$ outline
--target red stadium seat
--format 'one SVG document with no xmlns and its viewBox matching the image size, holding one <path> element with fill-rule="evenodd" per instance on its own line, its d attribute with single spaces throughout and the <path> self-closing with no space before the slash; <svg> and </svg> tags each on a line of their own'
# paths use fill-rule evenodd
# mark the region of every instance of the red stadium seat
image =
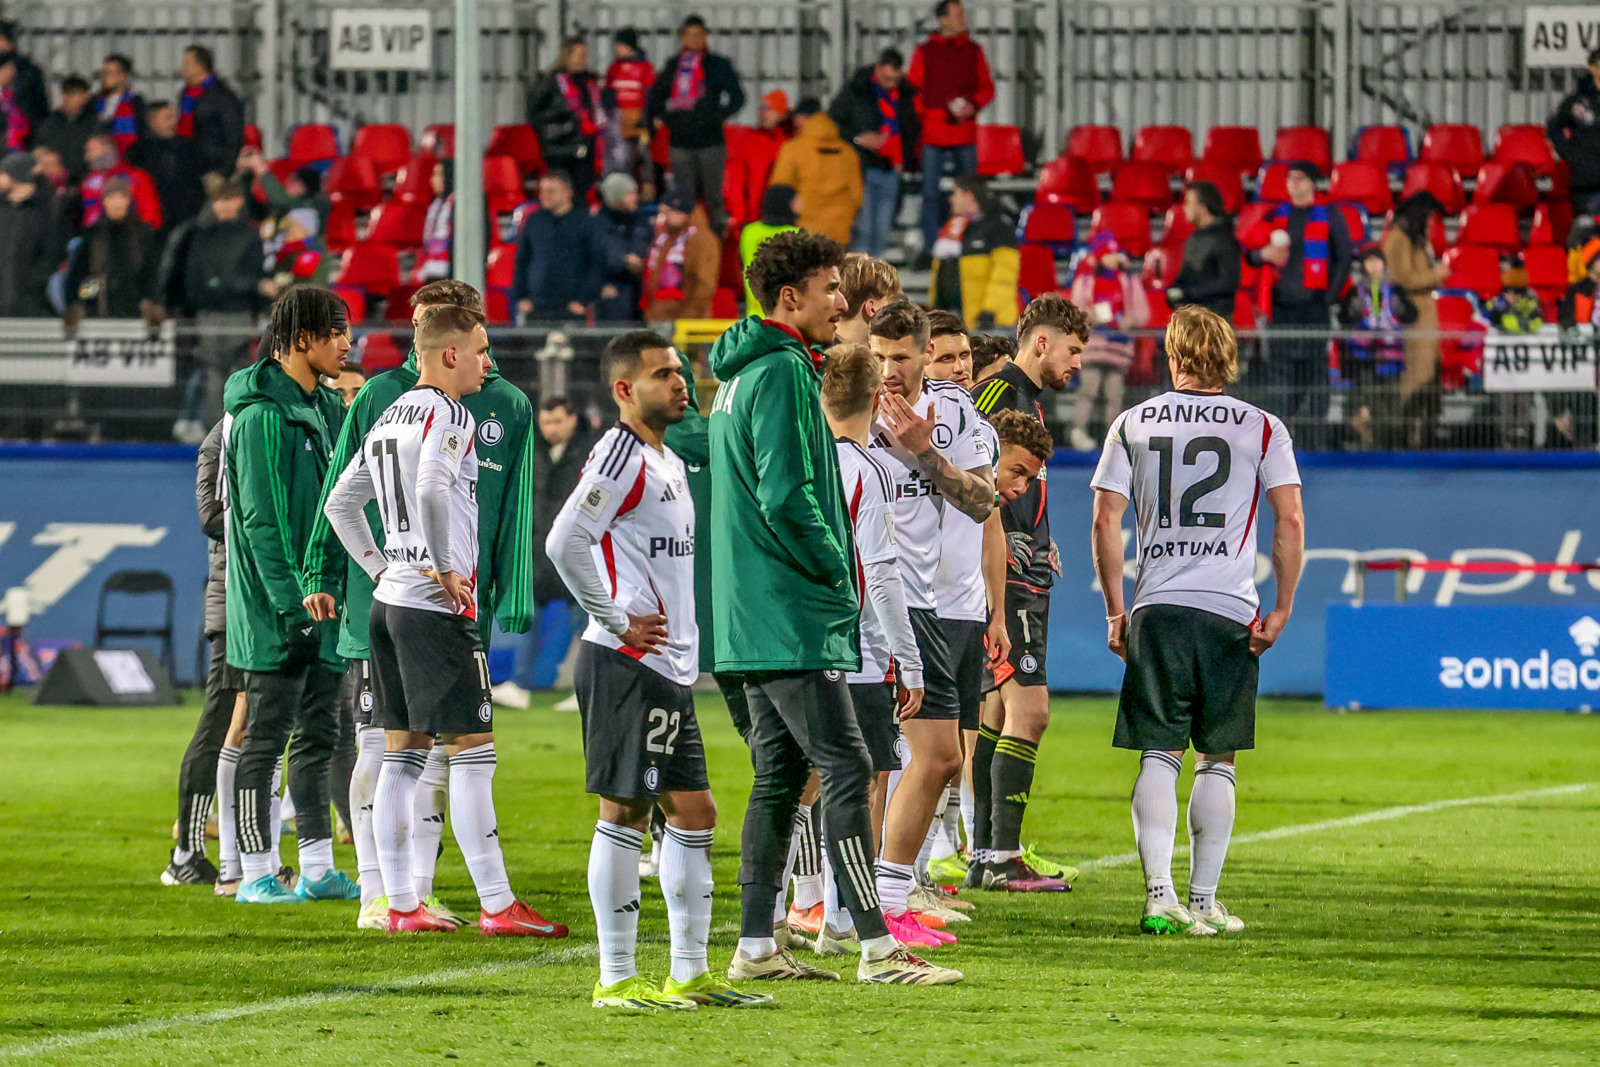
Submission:
<svg viewBox="0 0 1600 1067">
<path fill-rule="evenodd" d="M 484 294 L 485 308 L 486 317 L 491 325 L 510 325 L 515 321 L 508 293 L 502 289 L 489 288 Z"/>
<path fill-rule="evenodd" d="M 1256 127 L 1244 126 L 1213 126 L 1207 130 L 1203 143 L 1201 162 L 1234 170 L 1236 177 L 1256 173 L 1263 161 L 1259 131 Z"/>
<path fill-rule="evenodd" d="M 385 175 L 395 174 L 411 157 L 412 151 L 411 134 L 409 128 L 401 124 L 385 123 L 375 123 L 360 127 L 355 133 L 350 154 L 368 159 L 379 173 Z"/>
<path fill-rule="evenodd" d="M 1573 218 L 1573 212 L 1570 203 L 1565 200 L 1544 202 L 1535 208 L 1530 243 L 1566 245 Z"/>
<path fill-rule="evenodd" d="M 378 171 L 371 160 L 364 156 L 352 155 L 334 161 L 323 181 L 323 191 L 329 196 L 331 203 L 349 203 L 356 213 L 370 211 L 383 199 L 383 190 Z"/>
<path fill-rule="evenodd" d="M 386 245 L 396 249 L 414 249 L 422 246 L 427 205 L 421 202 L 392 198 L 372 213 L 363 247 L 377 244 Z"/>
<path fill-rule="evenodd" d="M 1409 134 L 1403 127 L 1386 125 L 1363 126 L 1357 133 L 1351 159 L 1375 163 L 1391 169 L 1402 168 L 1410 163 L 1413 158 Z"/>
<path fill-rule="evenodd" d="M 409 325 L 412 321 L 413 310 L 410 305 L 410 301 L 420 285 L 408 283 L 403 283 L 389 295 L 384 307 L 383 322 L 394 325 Z"/>
<path fill-rule="evenodd" d="M 1041 169 L 1036 197 L 1048 203 L 1065 205 L 1080 213 L 1089 213 L 1102 202 L 1099 187 L 1093 169 L 1086 161 L 1074 156 L 1063 156 L 1049 162 Z"/>
<path fill-rule="evenodd" d="M 1523 252 L 1523 261 L 1528 277 L 1529 285 L 1539 294 L 1541 301 L 1551 307 L 1564 293 L 1568 285 L 1568 254 L 1565 248 L 1549 244 L 1532 244 Z"/>
<path fill-rule="evenodd" d="M 1286 184 L 1288 165 L 1282 162 L 1269 162 L 1263 166 L 1258 175 L 1257 186 L 1257 198 L 1264 201 L 1279 202 L 1288 200 Z"/>
<path fill-rule="evenodd" d="M 1130 157 L 1131 161 L 1146 162 L 1160 164 L 1168 174 L 1182 173 L 1194 160 L 1192 136 L 1188 127 L 1172 125 L 1143 126 L 1136 133 Z"/>
<path fill-rule="evenodd" d="M 425 204 L 431 201 L 434 195 L 431 184 L 433 172 L 438 160 L 431 154 L 420 154 L 411 158 L 398 172 L 392 192 L 393 198 L 417 201 Z"/>
<path fill-rule="evenodd" d="M 527 124 L 497 125 L 491 133 L 486 149 L 486 155 L 510 157 L 515 160 L 523 177 L 544 173 L 546 166 L 539 141 L 533 128 Z"/>
<path fill-rule="evenodd" d="M 333 126 L 325 124 L 302 124 L 292 128 L 288 136 L 286 158 L 293 161 L 299 166 L 308 163 L 332 161 L 341 155 L 337 132 Z"/>
<path fill-rule="evenodd" d="M 1226 210 L 1231 214 L 1237 212 L 1244 202 L 1244 193 L 1239 173 L 1232 164 L 1213 162 L 1203 160 L 1190 166 L 1185 173 L 1184 182 L 1186 186 L 1202 180 L 1210 182 L 1216 186 L 1222 197 Z"/>
<path fill-rule="evenodd" d="M 1235 220 L 1235 233 L 1239 240 L 1248 247 L 1259 247 L 1266 242 L 1266 231 L 1262 227 L 1279 206 L 1279 202 L 1263 201 L 1254 201 L 1244 205 Z M 1253 244 L 1246 236 L 1256 230 L 1261 230 L 1261 240 Z"/>
<path fill-rule="evenodd" d="M 1449 167 L 1459 175 L 1474 174 L 1484 161 L 1481 132 L 1474 124 L 1436 124 L 1429 127 L 1424 137 L 1418 158 L 1420 162 L 1434 163 Z"/>
<path fill-rule="evenodd" d="M 1328 192 L 1330 200 L 1360 203 L 1369 213 L 1381 214 L 1390 210 L 1394 204 L 1386 170 L 1383 165 L 1373 162 L 1356 160 L 1335 164 Z"/>
<path fill-rule="evenodd" d="M 1002 176 L 1019 174 L 1026 170 L 1027 164 L 1023 149 L 1020 128 L 1008 125 L 979 125 L 977 132 L 977 147 L 978 173 L 987 176 Z"/>
<path fill-rule="evenodd" d="M 398 255 L 394 248 L 370 242 L 354 245 L 343 254 L 339 268 L 333 280 L 335 285 L 359 288 L 371 297 L 386 298 L 400 286 L 401 274 Z"/>
<path fill-rule="evenodd" d="M 1173 196 L 1168 179 L 1168 171 L 1162 164 L 1151 161 L 1129 161 L 1118 166 L 1113 173 L 1110 197 L 1113 201 L 1144 204 L 1149 211 L 1162 211 L 1173 202 Z"/>
<path fill-rule="evenodd" d="M 1251 298 L 1249 289 L 1242 285 L 1236 293 L 1234 311 L 1231 321 L 1236 330 L 1253 330 L 1258 328 L 1257 308 Z"/>
<path fill-rule="evenodd" d="M 487 259 L 486 282 L 490 287 L 508 289 L 512 286 L 514 280 L 515 258 L 514 246 L 504 245 L 490 250 Z"/>
<path fill-rule="evenodd" d="M 1096 209 L 1091 218 L 1091 230 L 1105 230 L 1113 234 L 1124 251 L 1134 258 L 1142 257 L 1151 248 L 1151 238 L 1148 209 L 1142 204 L 1109 202 Z"/>
<path fill-rule="evenodd" d="M 1169 247 L 1181 250 L 1183 244 L 1194 229 L 1194 225 L 1188 221 L 1181 204 L 1170 207 L 1164 215 L 1162 233 L 1159 243 L 1160 247 Z"/>
<path fill-rule="evenodd" d="M 365 322 L 368 311 L 365 291 L 356 287 L 335 285 L 330 287 L 333 292 L 345 301 L 348 311 L 348 317 L 351 324 L 359 325 Z"/>
<path fill-rule="evenodd" d="M 1370 218 L 1366 209 L 1360 204 L 1352 202 L 1341 202 L 1333 205 L 1344 217 L 1347 230 L 1353 244 L 1358 247 L 1367 242 L 1370 236 Z"/>
<path fill-rule="evenodd" d="M 1081 125 L 1073 128 L 1069 133 L 1063 155 L 1079 159 L 1088 165 L 1095 174 L 1108 172 L 1124 160 L 1122 136 L 1118 127 L 1101 125 Z"/>
<path fill-rule="evenodd" d="M 483 160 L 483 191 L 491 216 L 509 212 L 526 199 L 522 181 L 522 174 L 516 161 L 509 156 L 491 155 Z"/>
<path fill-rule="evenodd" d="M 1066 205 L 1036 201 L 1027 212 L 1022 237 L 1023 241 L 1032 243 L 1070 246 L 1076 243 L 1076 220 L 1072 208 Z"/>
<path fill-rule="evenodd" d="M 711 318 L 716 319 L 735 319 L 739 318 L 738 295 L 732 288 L 720 287 L 714 291 L 711 307 Z"/>
<path fill-rule="evenodd" d="M 392 332 L 385 330 L 376 330 L 366 333 L 361 339 L 361 350 L 359 362 L 364 372 L 369 376 L 399 367 L 404 361 L 405 355 Z"/>
<path fill-rule="evenodd" d="M 1407 171 L 1401 195 L 1402 199 L 1422 190 L 1431 191 L 1441 202 L 1447 214 L 1456 214 L 1465 207 L 1466 199 L 1460 175 L 1452 168 L 1439 163 L 1419 162 L 1412 165 Z"/>
<path fill-rule="evenodd" d="M 455 143 L 455 124 L 433 124 L 425 127 L 419 146 L 421 151 L 439 158 L 453 158 Z"/>
<path fill-rule="evenodd" d="M 1498 295 L 1504 288 L 1499 254 L 1493 249 L 1479 245 L 1459 244 L 1445 252 L 1442 263 L 1447 272 L 1445 287 L 1472 291 L 1482 299 L 1488 300 Z"/>
<path fill-rule="evenodd" d="M 1478 373 L 1481 363 L 1482 337 L 1487 330 L 1474 295 L 1466 291 L 1441 292 L 1436 295 L 1436 308 L 1440 330 L 1447 333 L 1464 334 L 1464 337 L 1445 337 L 1441 339 L 1441 366 L 1440 383 L 1447 389 L 1460 389 L 1467 375 Z"/>
<path fill-rule="evenodd" d="M 1168 301 L 1167 294 L 1164 288 L 1152 288 L 1147 293 L 1147 300 L 1149 308 L 1149 318 L 1144 328 L 1151 329 L 1164 329 L 1169 323 L 1172 316 L 1172 309 Z"/>
<path fill-rule="evenodd" d="M 355 244 L 357 240 L 357 211 L 352 204 L 336 201 L 331 205 L 323 236 L 325 245 L 331 252 L 340 253 Z"/>
<path fill-rule="evenodd" d="M 1024 305 L 1030 300 L 1044 294 L 1057 291 L 1059 284 L 1056 273 L 1054 255 L 1050 248 L 1040 245 L 1024 243 L 1019 248 L 1018 294 L 1020 302 Z"/>
<path fill-rule="evenodd" d="M 1515 209 L 1505 203 L 1470 204 L 1461 216 L 1456 239 L 1458 244 L 1487 246 L 1501 253 L 1510 253 L 1523 247 L 1524 243 L 1520 233 Z"/>
<path fill-rule="evenodd" d="M 1532 210 L 1540 202 L 1534 168 L 1526 162 L 1502 162 L 1490 160 L 1478 170 L 1473 195 L 1473 203 L 1494 203 L 1505 204 L 1520 212 Z"/>
<path fill-rule="evenodd" d="M 1495 135 L 1492 159 L 1501 163 L 1526 163 L 1538 171 L 1543 171 L 1556 161 L 1554 150 L 1547 139 L 1544 126 L 1528 124 L 1507 124 L 1500 126 Z"/>
<path fill-rule="evenodd" d="M 1317 126 L 1292 126 L 1281 128 L 1277 131 L 1270 158 L 1285 162 L 1304 160 L 1315 164 L 1325 176 L 1332 169 L 1332 155 L 1330 138 L 1327 130 Z"/>
</svg>

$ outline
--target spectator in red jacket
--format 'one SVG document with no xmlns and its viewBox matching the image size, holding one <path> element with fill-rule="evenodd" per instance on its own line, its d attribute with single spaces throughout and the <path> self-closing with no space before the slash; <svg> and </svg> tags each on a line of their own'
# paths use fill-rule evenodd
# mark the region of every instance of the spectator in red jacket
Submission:
<svg viewBox="0 0 1600 1067">
<path fill-rule="evenodd" d="M 922 226 L 924 241 L 923 261 L 928 260 L 949 208 L 938 186 L 947 170 L 957 176 L 977 172 L 977 114 L 994 99 L 995 89 L 984 49 L 969 37 L 963 4 L 958 0 L 940 0 L 935 11 L 940 26 L 914 53 L 906 79 L 917 92 L 921 124 L 923 189 Z"/>
<path fill-rule="evenodd" d="M 656 72 L 645 52 L 641 49 L 637 30 L 631 26 L 616 31 L 613 37 L 614 58 L 605 75 L 605 87 L 613 93 L 621 119 L 624 136 L 631 141 L 636 141 L 640 131 L 640 124 L 647 102 L 648 94 L 656 78 Z"/>
<path fill-rule="evenodd" d="M 736 150 L 728 160 L 724 183 L 724 201 L 733 225 L 739 227 L 761 218 L 761 203 L 780 149 L 793 134 L 788 96 L 783 89 L 774 89 L 762 97 L 757 127 L 746 131 L 739 139 Z"/>
<path fill-rule="evenodd" d="M 91 226 L 100 218 L 102 189 L 106 181 L 113 177 L 121 177 L 128 183 L 136 212 L 142 220 L 154 230 L 160 230 L 164 223 L 160 197 L 153 180 L 149 174 L 123 161 L 113 134 L 104 131 L 90 138 L 84 150 L 84 158 L 89 171 L 81 186 L 84 228 Z"/>
</svg>

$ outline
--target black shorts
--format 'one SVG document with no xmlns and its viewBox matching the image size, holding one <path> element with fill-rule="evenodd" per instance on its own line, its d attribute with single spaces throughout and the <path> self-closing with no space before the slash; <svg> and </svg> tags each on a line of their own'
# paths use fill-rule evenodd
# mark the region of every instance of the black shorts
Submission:
<svg viewBox="0 0 1600 1067">
<path fill-rule="evenodd" d="M 1207 611 L 1184 606 L 1157 604 L 1137 609 L 1129 623 L 1127 663 L 1113 745 L 1125 749 L 1182 751 L 1192 743 L 1196 751 L 1208 754 L 1253 749 L 1259 658 L 1249 650 L 1250 629 L 1246 625 Z"/>
<path fill-rule="evenodd" d="M 1007 661 L 1010 669 L 998 682 L 1013 681 L 1024 687 L 1045 686 L 1049 606 L 1049 594 L 1035 593 L 1009 586 L 1006 593 L 1006 623 L 1012 647 Z"/>
<path fill-rule="evenodd" d="M 923 666 L 925 692 L 918 718 L 925 720 L 959 720 L 963 713 L 956 677 L 957 663 L 942 621 L 929 609 L 910 608 L 908 613 Z"/>
<path fill-rule="evenodd" d="M 875 773 L 903 769 L 897 743 L 900 737 L 897 715 L 897 693 L 893 682 L 849 684 L 849 689 L 857 720 L 870 755 Z"/>
<path fill-rule="evenodd" d="M 704 746 L 695 713 L 692 689 L 675 683 L 622 652 L 580 640 L 574 675 L 574 687 L 582 717 L 587 793 L 619 799 L 633 799 L 671 792 L 695 792 L 709 789 Z"/>
<path fill-rule="evenodd" d="M 346 672 L 341 682 L 339 696 L 341 707 L 348 710 L 356 726 L 368 726 L 372 724 L 376 700 L 371 678 L 370 660 L 352 659 L 347 662 Z"/>
<path fill-rule="evenodd" d="M 388 730 L 406 730 L 434 735 L 478 734 L 493 731 L 493 712 L 486 659 L 475 623 L 467 617 L 373 601 L 369 626 L 370 666 L 377 706 L 371 722 Z"/>
<path fill-rule="evenodd" d="M 976 731 L 979 725 L 983 695 L 984 671 L 987 661 L 984 639 L 987 628 L 984 623 L 971 620 L 940 619 L 940 624 L 944 631 L 954 665 L 956 689 L 960 710 L 961 730 Z"/>
</svg>

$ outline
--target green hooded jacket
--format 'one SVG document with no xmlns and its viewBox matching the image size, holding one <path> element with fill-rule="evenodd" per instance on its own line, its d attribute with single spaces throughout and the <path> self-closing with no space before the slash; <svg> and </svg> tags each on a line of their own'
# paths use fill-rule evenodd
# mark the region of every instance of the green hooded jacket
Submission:
<svg viewBox="0 0 1600 1067">
<path fill-rule="evenodd" d="M 310 592 L 300 581 L 300 565 L 315 522 L 321 515 L 320 498 L 334 440 L 345 414 L 342 399 L 335 390 L 319 386 L 309 395 L 270 357 L 230 375 L 224 388 L 226 485 L 228 490 L 227 661 L 233 668 L 269 672 L 287 666 L 289 629 L 311 624 L 301 600 Z M 320 659 L 335 670 L 342 667 L 335 626 L 321 623 Z"/>
<path fill-rule="evenodd" d="M 710 371 L 722 381 L 708 419 L 712 492 L 710 533 L 717 670 L 737 673 L 764 671 L 859 670 L 859 595 L 855 586 L 854 549 L 834 440 L 821 409 L 818 363 L 796 334 L 764 320 L 746 317 L 718 338 L 709 355 Z"/>
<path fill-rule="evenodd" d="M 709 530 L 711 521 L 711 481 L 710 477 L 708 423 L 700 409 L 694 369 L 688 357 L 680 352 L 683 375 L 688 383 L 690 404 L 681 422 L 668 428 L 663 441 L 685 464 L 691 497 L 694 505 L 697 531 Z M 709 542 L 702 536 L 695 555 L 695 584 L 696 612 L 700 645 L 700 666 L 703 671 L 714 671 L 714 623 L 712 605 L 712 572 Z"/>
<path fill-rule="evenodd" d="M 507 633 L 526 633 L 533 621 L 532 581 L 533 517 L 532 405 L 524 393 L 492 369 L 480 391 L 461 400 L 478 425 L 476 448 L 479 459 L 478 501 L 480 516 L 493 516 L 492 530 L 480 523 L 479 602 L 492 609 L 479 612 L 479 628 L 484 647 L 489 649 L 494 620 Z M 302 577 L 308 592 L 330 593 L 341 607 L 338 646 L 339 654 L 350 659 L 369 659 L 368 624 L 375 585 L 365 571 L 348 556 L 322 511 L 327 495 L 382 413 L 420 379 L 414 350 L 402 366 L 371 379 L 357 394 L 336 445 L 323 487 Z M 382 545 L 383 532 L 375 501 L 365 509 L 376 541 Z"/>
</svg>

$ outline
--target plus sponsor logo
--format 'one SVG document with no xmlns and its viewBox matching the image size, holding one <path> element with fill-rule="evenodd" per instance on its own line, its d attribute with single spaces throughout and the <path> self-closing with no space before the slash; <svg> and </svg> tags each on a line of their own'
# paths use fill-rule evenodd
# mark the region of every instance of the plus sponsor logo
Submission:
<svg viewBox="0 0 1600 1067">
<path fill-rule="evenodd" d="M 1560 648 L 1554 653 L 1548 648 L 1541 649 L 1538 655 L 1520 660 L 1507 656 L 1442 656 L 1439 662 L 1439 683 L 1449 689 L 1459 689 L 1600 691 L 1600 660 L 1594 657 L 1600 647 L 1600 621 L 1586 614 L 1570 626 L 1567 632 L 1577 650 L 1576 657 Z"/>
<path fill-rule="evenodd" d="M 649 541 L 648 555 L 652 558 L 664 555 L 669 558 L 693 557 L 695 552 L 695 537 L 687 531 L 683 538 L 660 536 L 652 536 Z"/>
</svg>

